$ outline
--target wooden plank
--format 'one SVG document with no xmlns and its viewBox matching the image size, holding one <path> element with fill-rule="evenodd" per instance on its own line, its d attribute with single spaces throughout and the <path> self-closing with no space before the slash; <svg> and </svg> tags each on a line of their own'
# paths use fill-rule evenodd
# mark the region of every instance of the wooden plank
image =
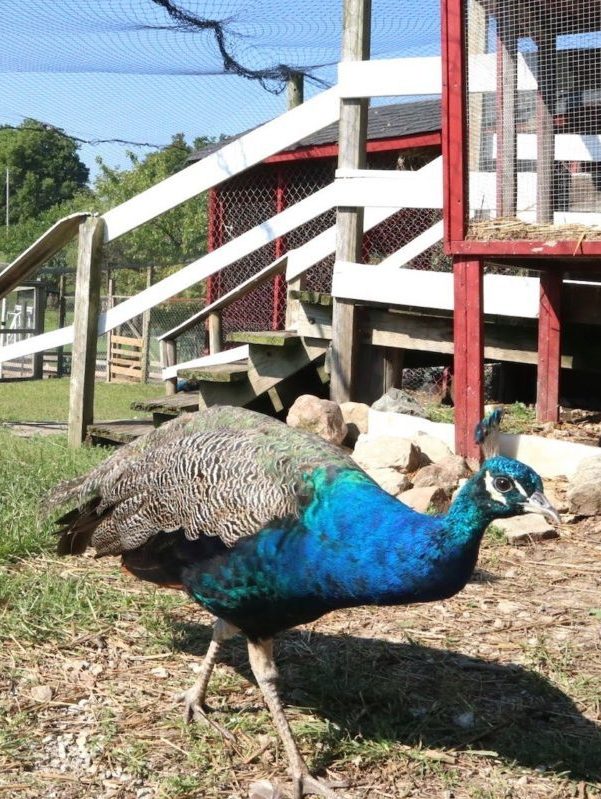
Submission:
<svg viewBox="0 0 601 799">
<path fill-rule="evenodd" d="M 23 252 L 0 273 L 0 298 L 4 297 L 18 286 L 37 269 L 63 248 L 77 233 L 80 225 L 90 214 L 86 212 L 77 212 L 59 220 Z"/>
<path fill-rule="evenodd" d="M 141 370 L 142 366 L 139 355 L 134 358 L 124 358 L 111 356 L 111 366 L 124 366 Z"/>
<path fill-rule="evenodd" d="M 183 378 L 193 380 L 203 380 L 211 382 L 229 383 L 240 382 L 247 379 L 248 369 L 247 364 L 236 364 L 222 364 L 211 367 L 204 368 L 200 367 L 179 370 L 177 375 Z"/>
<path fill-rule="evenodd" d="M 74 318 L 74 339 L 72 359 L 69 407 L 68 440 L 70 447 L 79 447 L 85 439 L 88 426 L 93 422 L 95 372 L 96 366 L 98 318 L 100 306 L 100 272 L 104 225 L 101 218 L 91 217 L 80 224 Z"/>
<path fill-rule="evenodd" d="M 483 381 L 484 343 L 483 310 L 483 263 L 477 259 L 464 259 L 454 258 L 454 348 L 455 451 L 472 461 L 478 462 L 480 457 L 479 447 L 474 440 L 475 425 L 482 419 L 484 401 Z"/>
<path fill-rule="evenodd" d="M 299 337 L 296 331 L 283 330 L 279 331 L 268 330 L 266 331 L 239 331 L 233 332 L 228 335 L 228 341 L 262 345 L 274 347 L 290 347 L 296 345 L 299 341 Z"/>
<path fill-rule="evenodd" d="M 344 61 L 338 64 L 338 89 L 340 98 L 363 98 L 387 96 L 441 95 L 441 57 L 408 57 L 402 58 Z"/>
<path fill-rule="evenodd" d="M 189 199 L 234 176 L 337 120 L 339 113 L 339 96 L 337 86 L 319 94 L 301 105 L 258 127 L 203 159 L 173 175 L 104 214 L 106 226 L 105 240 L 110 241 L 116 238 Z"/>
<path fill-rule="evenodd" d="M 159 412 L 168 415 L 177 415 L 180 413 L 197 410 L 198 406 L 198 396 L 197 392 L 179 392 L 177 394 L 160 398 L 136 401 L 131 404 L 132 409 L 150 412 Z"/>
<path fill-rule="evenodd" d="M 112 365 L 111 367 L 111 371 L 113 375 L 117 375 L 126 376 L 133 378 L 138 381 L 140 380 L 141 372 L 141 365 L 126 366 Z"/>
<path fill-rule="evenodd" d="M 536 98 L 537 122 L 537 159 L 536 164 L 537 186 L 536 222 L 545 224 L 553 220 L 554 148 L 554 122 L 557 88 L 556 49 L 556 37 L 551 28 L 552 22 L 549 15 L 542 15 L 534 22 L 540 24 L 540 29 L 533 31 L 533 37 L 538 47 L 538 88 Z"/>
<path fill-rule="evenodd" d="M 516 113 L 517 105 L 517 33 L 515 0 L 506 0 L 504 12 L 497 17 L 497 109 L 496 120 L 499 151 L 496 161 L 497 195 L 497 213 L 505 218 L 514 216 L 516 209 L 517 179 L 516 139 L 517 127 Z"/>
<path fill-rule="evenodd" d="M 375 175 L 373 171 L 360 169 L 349 170 L 342 174 L 338 171 L 334 184 L 336 205 L 344 207 L 373 207 L 442 208 L 442 158 L 437 158 L 419 171 L 389 170 L 386 174 Z"/>
<path fill-rule="evenodd" d="M 561 308 L 562 276 L 559 270 L 542 272 L 540 283 L 540 305 L 538 343 L 537 398 L 536 409 L 538 421 L 559 422 L 559 395 L 561 352 Z"/>
<path fill-rule="evenodd" d="M 357 328 L 354 304 L 342 299 L 333 303 L 330 393 L 331 398 L 338 403 L 350 400 L 353 394 L 357 351 Z M 340 108 L 338 169 L 363 169 L 365 165 L 365 147 L 367 127 L 367 103 L 366 99 L 342 98 Z M 342 62 L 366 61 L 370 58 L 371 0 L 344 0 L 343 23 Z M 361 257 L 364 219 L 363 208 L 346 206 L 341 204 L 337 207 L 336 230 L 336 260 L 360 261 Z"/>
<path fill-rule="evenodd" d="M 142 349 L 144 343 L 142 338 L 129 337 L 118 335 L 112 334 L 111 338 L 112 344 L 126 345 Z"/>
<path fill-rule="evenodd" d="M 202 356 L 198 358 L 172 365 L 162 370 L 162 379 L 165 380 L 176 377 L 180 369 L 200 367 L 208 367 L 219 364 L 228 363 L 244 360 L 249 356 L 249 348 L 247 344 L 241 346 L 232 348 L 213 355 Z"/>
</svg>

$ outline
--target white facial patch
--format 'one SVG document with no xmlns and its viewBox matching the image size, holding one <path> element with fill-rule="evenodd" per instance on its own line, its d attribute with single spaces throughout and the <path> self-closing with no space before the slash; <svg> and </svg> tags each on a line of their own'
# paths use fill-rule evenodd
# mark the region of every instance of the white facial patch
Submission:
<svg viewBox="0 0 601 799">
<path fill-rule="evenodd" d="M 505 496 L 494 487 L 494 479 L 489 471 L 486 471 L 485 476 L 485 486 L 490 498 L 501 503 L 507 506 L 507 501 Z"/>
<path fill-rule="evenodd" d="M 528 498 L 528 494 L 521 484 L 516 480 L 514 478 L 514 485 L 515 487 L 518 491 L 524 498 Z"/>
</svg>

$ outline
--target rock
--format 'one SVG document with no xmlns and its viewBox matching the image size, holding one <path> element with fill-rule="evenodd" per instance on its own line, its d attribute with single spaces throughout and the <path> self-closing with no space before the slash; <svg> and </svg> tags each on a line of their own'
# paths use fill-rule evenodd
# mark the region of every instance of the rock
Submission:
<svg viewBox="0 0 601 799">
<path fill-rule="evenodd" d="M 388 493 L 395 496 L 411 488 L 412 484 L 408 477 L 403 473 L 393 468 L 375 468 L 375 469 L 366 470 L 370 477 L 382 488 Z"/>
<path fill-rule="evenodd" d="M 30 695 L 33 700 L 37 702 L 44 703 L 49 702 L 52 698 L 52 690 L 50 686 L 46 685 L 38 685 L 31 688 Z"/>
<path fill-rule="evenodd" d="M 437 512 L 443 512 L 447 509 L 449 502 L 449 498 L 447 493 L 443 488 L 431 486 L 432 487 L 415 487 L 404 492 L 398 497 L 402 502 L 417 511 L 422 513 L 426 513 L 430 510 Z"/>
<path fill-rule="evenodd" d="M 436 463 L 454 454 L 451 450 L 440 438 L 423 433 L 417 436 L 413 441 L 418 446 L 422 453 L 427 458 L 427 462 L 421 465 L 426 465 L 430 462 Z"/>
<path fill-rule="evenodd" d="M 407 414 L 424 418 L 428 415 L 423 408 L 413 397 L 403 390 L 395 388 L 391 388 L 381 397 L 371 405 L 374 410 Z"/>
<path fill-rule="evenodd" d="M 288 425 L 319 435 L 330 443 L 341 444 L 347 434 L 347 427 L 344 421 L 340 407 L 337 403 L 310 395 L 300 395 L 291 407 L 286 420 Z"/>
<path fill-rule="evenodd" d="M 567 493 L 567 497 L 570 511 L 578 516 L 592 516 L 601 515 L 601 456 L 596 456 L 582 461 L 570 481 Z"/>
<path fill-rule="evenodd" d="M 451 494 L 458 485 L 460 480 L 467 478 L 471 473 L 469 468 L 464 458 L 460 456 L 450 455 L 437 463 L 433 463 L 420 469 L 415 476 L 413 480 L 414 487 L 439 486 L 445 487 Z"/>
<path fill-rule="evenodd" d="M 497 519 L 493 524 L 502 530 L 508 543 L 512 545 L 517 545 L 528 544 L 548 539 L 558 538 L 559 534 L 552 524 L 550 523 L 540 515 L 534 514 L 526 514 L 526 515 L 514 517 L 506 519 Z"/>
<path fill-rule="evenodd" d="M 276 784 L 264 779 L 251 783 L 249 790 L 249 799 L 283 799 L 283 795 Z"/>
<path fill-rule="evenodd" d="M 347 426 L 347 435 L 344 443 L 349 446 L 354 446 L 360 434 L 365 434 L 368 430 L 368 417 L 369 407 L 366 403 L 353 402 L 348 402 L 340 403 L 340 408 L 344 422 Z"/>
<path fill-rule="evenodd" d="M 150 670 L 151 674 L 160 679 L 165 679 L 169 677 L 169 671 L 164 667 L 160 666 Z"/>
<path fill-rule="evenodd" d="M 367 471 L 384 468 L 392 468 L 403 473 L 415 471 L 419 467 L 420 459 L 420 454 L 418 449 L 410 440 L 394 436 L 380 436 L 374 437 L 360 436 L 356 444 L 352 457 L 359 465 Z"/>
</svg>

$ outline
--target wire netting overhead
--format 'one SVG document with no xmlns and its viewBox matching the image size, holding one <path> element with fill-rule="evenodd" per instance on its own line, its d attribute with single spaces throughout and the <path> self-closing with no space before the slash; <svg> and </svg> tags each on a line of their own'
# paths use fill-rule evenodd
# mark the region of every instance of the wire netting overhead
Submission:
<svg viewBox="0 0 601 799">
<path fill-rule="evenodd" d="M 304 73 L 306 97 L 335 82 L 341 44 L 342 0 L 305 0 L 301 3 L 266 0 L 184 0 L 107 0 L 94 4 L 79 0 L 50 3 L 45 0 L 28 0 L 19 4 L 0 1 L 3 20 L 3 44 L 0 54 L 0 92 L 3 97 L 0 124 L 18 124 L 25 117 L 40 119 L 86 140 L 111 139 L 166 145 L 174 132 L 183 131 L 188 137 L 232 135 L 283 113 L 287 100 L 281 94 L 291 70 Z M 374 1 L 372 13 L 372 57 L 439 53 L 439 0 Z M 93 170 L 96 153 L 115 163 L 122 156 L 124 144 L 84 146 L 81 154 Z"/>
</svg>

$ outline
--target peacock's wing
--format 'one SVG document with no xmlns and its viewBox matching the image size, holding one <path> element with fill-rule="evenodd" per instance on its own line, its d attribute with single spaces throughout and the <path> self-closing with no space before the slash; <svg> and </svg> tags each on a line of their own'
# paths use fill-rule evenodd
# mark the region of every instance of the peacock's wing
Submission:
<svg viewBox="0 0 601 799">
<path fill-rule="evenodd" d="M 273 419 L 239 408 L 215 407 L 206 411 L 182 416 L 116 452 L 112 457 L 83 477 L 57 486 L 48 499 L 48 508 L 76 500 L 79 509 L 62 516 L 62 551 L 78 552 L 91 543 L 99 555 L 120 553 L 140 547 L 158 532 L 183 529 L 187 538 L 195 539 L 202 535 L 217 536 L 229 547 L 240 538 L 251 535 L 275 520 L 298 515 L 310 496 L 310 474 L 317 466 L 358 468 L 343 451 L 319 438 L 291 428 Z"/>
</svg>

